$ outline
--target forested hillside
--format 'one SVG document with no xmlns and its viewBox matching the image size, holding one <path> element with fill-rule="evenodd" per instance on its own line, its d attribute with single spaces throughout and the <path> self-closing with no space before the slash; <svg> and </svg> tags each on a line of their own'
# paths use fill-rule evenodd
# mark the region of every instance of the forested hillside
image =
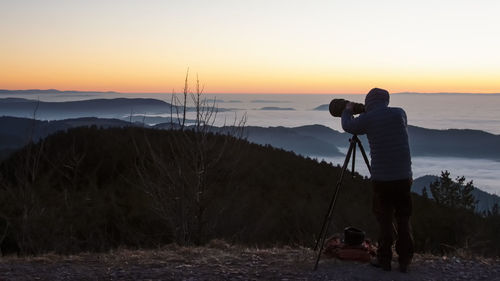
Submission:
<svg viewBox="0 0 500 281">
<path fill-rule="evenodd" d="M 173 242 L 181 244 L 203 244 L 216 237 L 233 242 L 254 245 L 270 245 L 283 244 L 313 246 L 341 168 L 268 146 L 262 146 L 229 136 L 204 132 L 160 130 L 130 127 L 105 129 L 94 127 L 81 127 L 58 132 L 16 152 L 0 164 L 0 232 L 4 234 L 1 246 L 3 252 L 19 251 L 23 254 L 35 254 L 52 251 L 63 253 L 86 251 L 101 251 L 122 246 L 147 248 Z M 482 217 L 471 212 L 438 206 L 431 200 L 414 195 L 414 213 L 413 222 L 417 251 L 444 252 L 466 247 L 475 253 L 498 255 L 500 248 L 495 241 L 500 225 L 498 216 Z M 368 237 L 375 238 L 375 221 L 371 214 L 371 191 L 369 181 L 357 175 L 345 178 L 334 214 L 331 233 L 338 232 L 350 225 L 366 230 Z"/>
</svg>

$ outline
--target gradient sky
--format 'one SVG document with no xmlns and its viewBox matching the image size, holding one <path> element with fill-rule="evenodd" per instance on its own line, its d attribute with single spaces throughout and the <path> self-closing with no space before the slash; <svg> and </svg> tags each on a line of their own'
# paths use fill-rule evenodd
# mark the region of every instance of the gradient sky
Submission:
<svg viewBox="0 0 500 281">
<path fill-rule="evenodd" d="M 149 0 L 145 1 L 73 0 L 0 0 L 0 89 L 54 88 L 65 90 L 110 90 L 126 92 L 168 92 L 181 90 L 186 70 L 189 66 L 193 78 L 197 72 L 207 92 L 218 93 L 366 93 L 371 87 L 383 87 L 392 92 L 410 91 L 427 92 L 500 92 L 500 1 L 494 0 L 412 0 L 347 1 L 239 0 Z"/>
</svg>

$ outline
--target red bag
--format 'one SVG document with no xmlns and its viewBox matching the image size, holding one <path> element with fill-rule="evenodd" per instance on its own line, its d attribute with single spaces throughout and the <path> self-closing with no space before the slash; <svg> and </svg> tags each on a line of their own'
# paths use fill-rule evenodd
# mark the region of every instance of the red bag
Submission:
<svg viewBox="0 0 500 281">
<path fill-rule="evenodd" d="M 370 262 L 372 257 L 376 256 L 376 248 L 369 240 L 365 240 L 362 244 L 354 246 L 350 246 L 343 243 L 339 237 L 335 236 L 327 240 L 325 249 L 323 253 L 326 256 L 332 258 L 337 258 L 343 260 L 349 260 L 361 262 Z"/>
</svg>

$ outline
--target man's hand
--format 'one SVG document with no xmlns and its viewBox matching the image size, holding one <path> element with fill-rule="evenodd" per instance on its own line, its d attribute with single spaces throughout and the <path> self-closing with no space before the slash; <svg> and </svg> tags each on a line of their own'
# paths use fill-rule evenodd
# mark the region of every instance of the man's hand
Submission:
<svg viewBox="0 0 500 281">
<path fill-rule="evenodd" d="M 345 109 L 347 109 L 351 111 L 352 112 L 354 107 L 354 103 L 350 102 L 349 101 L 346 105 Z"/>
</svg>

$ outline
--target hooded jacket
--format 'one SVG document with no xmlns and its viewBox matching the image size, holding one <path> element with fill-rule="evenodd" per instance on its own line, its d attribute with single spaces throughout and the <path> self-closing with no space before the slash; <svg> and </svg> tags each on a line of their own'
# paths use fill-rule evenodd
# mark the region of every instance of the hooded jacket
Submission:
<svg viewBox="0 0 500 281">
<path fill-rule="evenodd" d="M 356 117 L 353 116 L 353 112 L 349 109 L 345 109 L 342 114 L 342 126 L 345 131 L 354 134 L 366 134 L 369 142 L 371 159 L 371 179 L 377 181 L 389 181 L 407 179 L 412 179 L 411 160 L 407 129 L 407 117 L 405 112 L 402 108 L 388 107 L 389 101 L 389 93 L 385 90 L 374 88 L 367 95 L 365 99 L 365 112 Z"/>
</svg>

